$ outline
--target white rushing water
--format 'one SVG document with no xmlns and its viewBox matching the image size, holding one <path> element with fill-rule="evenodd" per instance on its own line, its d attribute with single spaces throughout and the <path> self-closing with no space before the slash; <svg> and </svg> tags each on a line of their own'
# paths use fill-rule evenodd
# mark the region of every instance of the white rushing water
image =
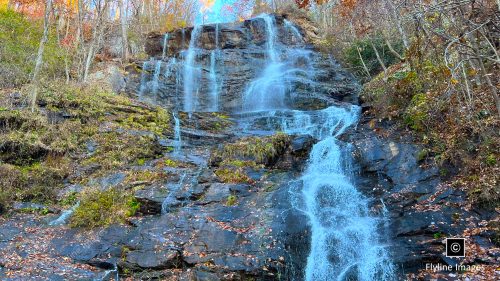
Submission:
<svg viewBox="0 0 500 281">
<path fill-rule="evenodd" d="M 160 73 L 161 75 L 162 60 L 157 60 L 155 64 L 155 69 L 153 75 L 152 86 L 152 93 L 155 98 L 158 93 L 159 83 Z"/>
<path fill-rule="evenodd" d="M 385 281 L 394 279 L 394 269 L 387 250 L 380 242 L 380 237 L 377 233 L 382 220 L 369 214 L 369 200 L 360 193 L 352 182 L 351 146 L 337 139 L 347 128 L 356 124 L 360 110 L 359 106 L 338 105 L 315 111 L 286 110 L 284 101 L 288 92 L 293 97 L 293 83 L 299 80 L 313 83 L 315 70 L 307 62 L 308 50 L 299 44 L 302 39 L 300 32 L 291 22 L 285 22 L 285 27 L 298 42 L 299 46 L 292 47 L 280 45 L 276 38 L 276 29 L 273 17 L 263 16 L 266 24 L 267 40 L 267 64 L 261 75 L 251 81 L 243 98 L 243 130 L 251 134 L 266 134 L 266 130 L 282 131 L 288 134 L 311 135 L 319 141 L 312 149 L 305 172 L 300 178 L 300 190 L 292 190 L 294 207 L 308 216 L 311 229 L 311 244 L 304 275 L 307 281 L 354 280 L 362 281 L 375 280 Z M 280 56 L 284 57 L 283 62 L 280 61 Z"/>
<path fill-rule="evenodd" d="M 285 23 L 285 31 L 291 34 L 298 43 L 293 46 L 283 45 L 278 39 L 278 30 L 274 16 L 266 15 L 259 16 L 264 20 L 266 37 L 266 63 L 263 69 L 258 76 L 249 83 L 243 95 L 243 112 L 252 112 L 282 109 L 286 108 L 285 100 L 293 96 L 295 82 L 301 82 L 305 84 L 312 84 L 312 78 L 315 72 L 311 65 L 311 61 L 310 56 L 312 52 L 305 47 L 304 41 L 300 33 L 295 26 L 289 22 L 287 27 Z"/>
<path fill-rule="evenodd" d="M 284 70 L 282 70 L 283 64 L 280 62 L 276 47 L 277 40 L 275 18 L 269 15 L 263 15 L 259 17 L 264 18 L 266 30 L 266 48 L 267 64 L 259 77 L 253 80 L 247 88 L 243 97 L 243 111 L 259 111 L 280 108 L 284 108 L 284 103 L 286 88 L 283 77 Z"/>
<path fill-rule="evenodd" d="M 311 248 L 305 272 L 305 279 L 309 281 L 344 280 L 393 280 L 393 267 L 386 249 L 379 242 L 379 237 L 377 233 L 379 219 L 371 216 L 369 212 L 368 201 L 356 188 L 350 181 L 352 170 L 346 163 L 350 163 L 350 151 L 337 138 L 346 128 L 355 124 L 359 113 L 359 107 L 352 106 L 350 110 L 339 107 L 330 107 L 320 112 L 319 117 L 315 121 L 296 113 L 297 122 L 288 125 L 291 131 L 297 133 L 300 126 L 304 125 L 302 133 L 310 134 L 321 140 L 312 147 L 306 170 L 301 178 L 303 205 L 299 207 L 306 213 L 309 218 L 311 227 Z"/>
<path fill-rule="evenodd" d="M 221 82 L 217 74 L 217 62 L 219 58 L 220 54 L 219 43 L 219 24 L 215 24 L 215 49 L 210 52 L 210 69 L 209 73 L 210 89 L 211 107 L 210 105 L 209 111 L 216 112 L 219 110 L 219 95 L 221 84 Z"/>
<path fill-rule="evenodd" d="M 184 111 L 188 112 L 192 112 L 196 110 L 196 105 L 197 97 L 199 89 L 199 81 L 201 77 L 201 67 L 196 64 L 196 56 L 198 52 L 197 43 L 198 38 L 202 30 L 202 26 L 195 26 L 191 32 L 191 38 L 189 43 L 189 47 L 187 51 L 184 63 L 183 79 L 184 93 Z"/>
<path fill-rule="evenodd" d="M 175 193 L 183 187 L 187 174 L 183 173 L 180 178 L 178 183 L 170 186 L 172 187 L 167 191 L 169 192 L 162 203 L 161 209 L 161 213 L 164 214 L 168 213 L 170 210 L 170 206 L 175 203 L 176 199 L 175 197 Z"/>
<path fill-rule="evenodd" d="M 165 33 L 164 38 L 163 44 L 162 59 L 165 59 L 168 53 L 168 45 L 169 33 Z"/>
<path fill-rule="evenodd" d="M 73 214 L 80 204 L 80 202 L 77 202 L 76 204 L 69 209 L 62 212 L 60 216 L 56 219 L 50 222 L 49 225 L 51 226 L 55 226 L 62 225 L 66 224 L 68 220 Z"/>
<path fill-rule="evenodd" d="M 138 96 L 139 100 L 142 100 L 143 96 L 147 89 L 147 77 L 148 73 L 147 72 L 149 67 L 148 67 L 152 62 L 152 60 L 148 61 L 144 61 L 142 66 L 141 77 L 140 87 Z"/>
<path fill-rule="evenodd" d="M 177 114 L 173 113 L 174 123 L 174 154 L 179 155 L 182 149 L 182 141 L 181 134 L 180 119 L 175 115 Z"/>
<path fill-rule="evenodd" d="M 211 104 L 210 111 L 214 112 L 218 111 L 219 103 L 219 87 L 220 87 L 218 79 L 216 72 L 216 62 L 219 51 L 216 49 L 217 50 L 212 50 L 210 56 L 210 70 L 209 74 L 210 86 L 210 90 Z"/>
</svg>

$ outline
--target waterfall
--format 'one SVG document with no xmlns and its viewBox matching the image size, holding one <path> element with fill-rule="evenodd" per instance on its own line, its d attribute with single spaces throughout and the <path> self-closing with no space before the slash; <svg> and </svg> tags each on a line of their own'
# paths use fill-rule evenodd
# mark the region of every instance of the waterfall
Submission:
<svg viewBox="0 0 500 281">
<path fill-rule="evenodd" d="M 219 25 L 217 22 L 215 25 L 215 46 L 217 50 L 219 47 Z"/>
<path fill-rule="evenodd" d="M 174 154 L 178 155 L 181 151 L 182 147 L 182 143 L 180 125 L 180 121 L 178 117 L 177 117 L 175 113 L 173 113 L 173 117 L 175 122 L 174 131 Z"/>
<path fill-rule="evenodd" d="M 219 96 L 220 82 L 217 76 L 216 67 L 218 66 L 216 65 L 220 54 L 219 45 L 219 26 L 217 23 L 215 26 L 215 49 L 211 51 L 210 56 L 210 68 L 209 75 L 210 87 L 211 107 L 208 111 L 217 112 L 219 109 Z"/>
<path fill-rule="evenodd" d="M 377 234 L 378 220 L 369 214 L 368 201 L 355 187 L 350 181 L 350 169 L 346 166 L 350 154 L 336 137 L 343 133 L 346 128 L 356 123 L 360 108 L 353 106 L 349 110 L 333 106 L 321 111 L 315 116 L 305 113 L 295 112 L 292 119 L 285 123 L 288 132 L 309 134 L 320 140 L 312 149 L 306 170 L 301 178 L 302 184 L 302 196 L 303 206 L 296 206 L 305 212 L 309 218 L 311 229 L 311 249 L 307 261 L 305 273 L 305 279 L 309 281 L 344 280 L 392 280 L 394 270 L 387 251 L 379 242 L 379 238 Z"/>
<path fill-rule="evenodd" d="M 259 111 L 280 108 L 284 108 L 284 102 L 286 89 L 284 75 L 283 64 L 279 61 L 276 46 L 277 44 L 275 20 L 273 16 L 263 15 L 262 17 L 265 22 L 266 33 L 267 37 L 266 44 L 266 48 L 267 64 L 259 77 L 251 82 L 244 93 L 243 100 L 243 111 L 251 112 L 252 111 Z"/>
<path fill-rule="evenodd" d="M 168 45 L 169 33 L 165 33 L 164 37 L 163 46 L 162 59 L 165 59 L 167 55 L 168 51 Z"/>
<path fill-rule="evenodd" d="M 275 23 L 273 16 L 262 16 L 265 22 L 267 39 L 266 46 L 267 63 L 261 75 L 250 82 L 243 96 L 243 113 L 242 132 L 252 134 L 266 134 L 266 129 L 270 131 L 282 131 L 288 134 L 309 135 L 320 141 L 312 149 L 305 171 L 300 178 L 301 186 L 298 193 L 292 192 L 292 203 L 298 211 L 303 211 L 309 219 L 311 230 L 311 245 L 305 270 L 305 281 L 356 280 L 362 281 L 375 280 L 387 281 L 394 279 L 394 268 L 387 251 L 377 233 L 382 223 L 381 219 L 369 213 L 369 200 L 355 188 L 353 182 L 350 145 L 341 142 L 338 138 L 347 128 L 356 124 L 360 110 L 359 106 L 335 105 L 322 110 L 310 111 L 288 110 L 283 102 L 293 96 L 295 83 L 314 85 L 315 69 L 309 62 L 310 50 L 306 49 L 304 44 L 297 44 L 292 47 L 283 45 L 277 40 Z M 285 22 L 285 28 L 294 39 L 295 44 L 305 42 L 298 29 L 289 22 Z"/>
<path fill-rule="evenodd" d="M 295 40 L 298 40 L 299 42 L 303 42 L 303 38 L 300 32 L 296 26 L 288 20 L 284 19 L 284 25 L 291 34 Z"/>
<path fill-rule="evenodd" d="M 264 15 L 260 17 L 265 21 L 266 36 L 266 51 L 267 63 L 260 75 L 250 82 L 243 95 L 243 112 L 251 112 L 267 110 L 283 109 L 286 108 L 285 100 L 288 98 L 293 98 L 295 82 L 301 82 L 306 85 L 314 85 L 312 78 L 315 72 L 311 64 L 311 57 L 312 51 L 305 48 L 304 43 L 296 47 L 285 46 L 277 40 L 277 29 L 274 16 Z M 304 41 L 299 31 L 293 24 L 289 22 L 287 29 L 293 31 L 294 38 L 302 42 Z"/>
<path fill-rule="evenodd" d="M 171 190 L 169 190 L 169 194 L 165 197 L 164 201 L 162 202 L 161 211 L 162 214 L 166 214 L 169 210 L 170 205 L 175 202 L 176 198 L 175 199 L 175 194 L 183 185 L 187 175 L 186 173 L 183 173 L 180 178 L 178 183 L 173 185 Z"/>
<path fill-rule="evenodd" d="M 161 72 L 162 60 L 157 60 L 155 66 L 152 83 L 152 94 L 156 96 L 158 92 L 159 84 L 159 79 Z"/>
<path fill-rule="evenodd" d="M 77 203 L 70 208 L 70 209 L 63 211 L 59 217 L 48 224 L 51 226 L 55 226 L 62 225 L 66 224 L 67 220 L 71 217 L 78 206 L 79 206 L 80 202 L 77 202 Z"/>
<path fill-rule="evenodd" d="M 218 111 L 219 88 L 219 85 L 216 72 L 216 59 L 218 52 L 218 50 L 212 50 L 210 56 L 210 70 L 209 74 L 211 89 L 210 89 L 212 104 L 210 111 L 214 112 Z"/>
<path fill-rule="evenodd" d="M 183 78 L 184 86 L 184 111 L 188 112 L 192 112 L 196 110 L 196 100 L 195 98 L 198 94 L 199 89 L 198 85 L 200 78 L 201 68 L 196 65 L 197 44 L 197 40 L 202 30 L 202 26 L 195 26 L 191 33 L 191 37 L 184 64 L 184 74 Z"/>
<path fill-rule="evenodd" d="M 177 61 L 175 57 L 171 57 L 173 58 L 167 60 L 165 70 L 164 76 L 165 78 L 169 78 L 172 74 L 174 71 L 177 64 Z"/>
</svg>

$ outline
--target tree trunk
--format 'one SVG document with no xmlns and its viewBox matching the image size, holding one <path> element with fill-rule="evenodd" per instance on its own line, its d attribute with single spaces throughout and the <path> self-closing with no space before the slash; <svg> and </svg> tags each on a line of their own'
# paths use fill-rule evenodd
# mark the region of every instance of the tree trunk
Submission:
<svg viewBox="0 0 500 281">
<path fill-rule="evenodd" d="M 384 78 L 387 78 L 387 68 L 382 59 L 377 49 L 372 40 L 370 40 L 370 43 L 375 53 L 377 59 L 380 65 L 383 69 L 384 73 Z"/>
<path fill-rule="evenodd" d="M 32 81 L 35 85 L 35 88 L 32 95 L 32 110 L 33 112 L 36 104 L 38 88 L 38 77 L 42 66 L 43 60 L 44 47 L 48 40 L 49 29 L 50 21 L 50 15 L 52 8 L 52 0 L 47 0 L 45 4 L 44 23 L 44 29 L 42 37 L 40 41 L 37 55 L 35 67 L 33 72 Z"/>
<path fill-rule="evenodd" d="M 371 78 L 371 76 L 369 70 L 366 65 L 361 54 L 360 49 L 359 47 L 356 47 L 357 52 L 363 67 L 363 68 L 367 74 L 369 78 L 370 80 Z"/>
<path fill-rule="evenodd" d="M 128 52 L 128 45 L 127 26 L 126 7 L 125 8 L 124 1 L 126 0 L 119 0 L 120 10 L 121 29 L 122 31 L 122 61 L 126 63 L 128 60 L 129 53 Z"/>
<path fill-rule="evenodd" d="M 104 30 L 104 26 L 105 22 L 104 17 L 106 13 L 108 5 L 108 1 L 104 1 L 104 6 L 100 7 L 101 3 L 99 2 L 99 6 L 96 17 L 96 22 L 94 28 L 93 36 L 85 61 L 83 77 L 83 83 L 87 80 L 90 69 L 91 64 L 94 59 L 96 50 L 98 50 L 99 45 L 101 38 L 101 36 Z"/>
<path fill-rule="evenodd" d="M 386 45 L 387 45 L 391 53 L 395 56 L 401 61 L 405 60 L 404 59 L 393 47 L 389 40 L 386 37 L 385 39 Z"/>
<path fill-rule="evenodd" d="M 404 30 L 401 20 L 401 17 L 399 13 L 393 3 L 392 0 L 387 0 L 384 2 L 388 3 L 390 12 L 393 18 L 393 19 L 396 23 L 397 29 L 401 36 L 405 50 L 409 48 L 409 41 L 405 31 Z"/>
</svg>

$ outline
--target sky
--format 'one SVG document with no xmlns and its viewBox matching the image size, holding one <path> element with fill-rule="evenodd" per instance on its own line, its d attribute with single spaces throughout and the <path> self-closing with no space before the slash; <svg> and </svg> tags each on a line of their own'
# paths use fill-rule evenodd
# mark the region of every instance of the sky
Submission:
<svg viewBox="0 0 500 281">
<path fill-rule="evenodd" d="M 232 22 L 237 21 L 242 19 L 240 17 L 246 18 L 250 17 L 252 11 L 253 1 L 249 0 L 198 0 L 200 8 L 195 20 L 195 24 L 206 24 L 215 23 Z"/>
</svg>

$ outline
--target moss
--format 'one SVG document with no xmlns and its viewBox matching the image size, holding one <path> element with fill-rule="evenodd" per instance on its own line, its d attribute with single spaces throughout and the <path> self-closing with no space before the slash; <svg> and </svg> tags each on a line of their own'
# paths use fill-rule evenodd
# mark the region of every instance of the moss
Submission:
<svg viewBox="0 0 500 281">
<path fill-rule="evenodd" d="M 166 179 L 168 177 L 167 176 L 164 172 L 160 171 L 144 170 L 141 170 L 137 171 L 130 171 L 127 176 L 125 180 L 125 182 L 151 182 L 149 183 L 155 182 Z"/>
<path fill-rule="evenodd" d="M 497 158 L 494 153 L 490 154 L 486 157 L 485 162 L 488 166 L 495 166 L 497 163 Z"/>
<path fill-rule="evenodd" d="M 441 232 L 438 232 L 433 234 L 434 239 L 439 239 L 445 237 L 445 234 Z"/>
<path fill-rule="evenodd" d="M 76 208 L 74 213 L 70 220 L 70 227 L 92 227 L 105 226 L 116 223 L 123 223 L 127 218 L 132 216 L 136 213 L 140 206 L 140 205 L 134 197 L 128 193 L 121 190 L 114 189 L 110 189 L 105 191 L 97 190 L 92 190 L 84 192 L 81 197 L 79 206 Z"/>
<path fill-rule="evenodd" d="M 33 201 L 43 203 L 53 203 L 59 189 L 63 186 L 64 180 L 68 175 L 72 165 L 70 159 L 66 157 L 56 156 L 49 155 L 43 162 L 35 162 L 29 165 L 24 166 L 20 166 L 9 164 L 0 164 L 0 201 L 4 208 L 9 206 L 12 201 Z"/>
<path fill-rule="evenodd" d="M 98 144 L 95 153 L 89 157 L 83 160 L 82 164 L 86 165 L 97 164 L 104 170 L 120 168 L 131 163 L 136 163 L 139 161 L 144 161 L 147 159 L 153 159 L 161 156 L 161 148 L 156 143 L 154 137 L 151 136 L 129 135 L 116 132 L 109 132 L 93 136 L 92 139 Z"/>
<path fill-rule="evenodd" d="M 76 192 L 71 192 L 63 198 L 61 199 L 60 204 L 61 205 L 66 207 L 75 205 L 78 199 L 78 193 Z"/>
<path fill-rule="evenodd" d="M 417 161 L 420 162 L 424 160 L 425 160 L 425 157 L 426 159 L 429 153 L 430 152 L 426 149 L 423 149 L 419 151 L 417 155 Z"/>
<path fill-rule="evenodd" d="M 425 123 L 429 117 L 426 109 L 427 103 L 426 94 L 415 94 L 412 99 L 410 105 L 406 110 L 404 121 L 411 129 L 418 131 L 424 131 L 425 127 Z"/>
<path fill-rule="evenodd" d="M 174 168 L 179 166 L 179 164 L 175 161 L 167 158 L 166 160 L 165 158 L 164 164 L 169 167 L 173 167 Z"/>
<path fill-rule="evenodd" d="M 221 167 L 230 167 L 243 168 L 247 167 L 254 168 L 259 168 L 263 166 L 258 164 L 254 161 L 247 161 L 235 159 L 224 159 L 220 164 Z"/>
<path fill-rule="evenodd" d="M 237 196 L 235 195 L 229 195 L 226 201 L 226 205 L 228 206 L 232 206 L 236 205 L 237 201 Z"/>
<path fill-rule="evenodd" d="M 237 169 L 221 168 L 223 169 L 219 169 L 215 170 L 215 173 L 222 182 L 229 183 L 251 183 L 252 181 L 245 172 L 241 169 Z"/>
<path fill-rule="evenodd" d="M 261 138 L 263 137 L 256 137 L 244 138 L 235 143 L 226 144 L 222 149 L 214 152 L 213 159 L 217 159 L 229 161 L 238 160 L 252 161 L 257 164 L 262 164 L 269 165 L 273 163 L 280 154 L 284 153 L 290 142 L 290 138 L 285 134 L 279 133 L 269 137 Z"/>
</svg>

